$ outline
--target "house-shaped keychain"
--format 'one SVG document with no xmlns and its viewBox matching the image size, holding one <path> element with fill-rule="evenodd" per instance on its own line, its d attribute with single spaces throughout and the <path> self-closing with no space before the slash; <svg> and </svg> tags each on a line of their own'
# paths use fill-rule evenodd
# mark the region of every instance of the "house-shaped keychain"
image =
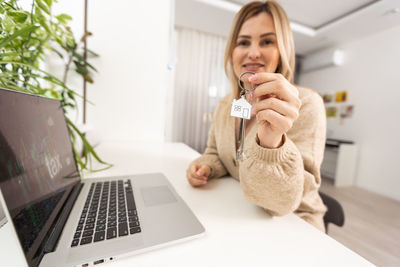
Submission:
<svg viewBox="0 0 400 267">
<path fill-rule="evenodd" d="M 247 119 L 250 119 L 251 115 L 251 108 L 252 108 L 251 104 L 247 102 L 247 101 L 244 97 L 240 97 L 238 100 L 234 99 L 232 103 L 231 112 L 231 116 Z"/>
</svg>

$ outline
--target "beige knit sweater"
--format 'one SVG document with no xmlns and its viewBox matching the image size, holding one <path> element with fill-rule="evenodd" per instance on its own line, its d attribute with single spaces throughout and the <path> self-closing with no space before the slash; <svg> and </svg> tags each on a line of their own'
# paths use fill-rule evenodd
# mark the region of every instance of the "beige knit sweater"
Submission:
<svg viewBox="0 0 400 267">
<path fill-rule="evenodd" d="M 299 117 L 284 137 L 284 142 L 282 146 L 276 149 L 263 148 L 256 141 L 257 123 L 253 124 L 246 134 L 245 141 L 245 158 L 238 163 L 235 159 L 236 152 L 235 141 L 235 118 L 230 116 L 230 110 L 233 97 L 231 93 L 220 101 L 216 108 L 209 133 L 207 147 L 203 155 L 194 161 L 211 166 L 211 173 L 209 179 L 221 177 L 228 174 L 239 181 L 244 194 L 249 201 L 263 208 L 274 216 L 281 216 L 293 212 L 322 231 L 324 231 L 323 216 L 326 210 L 318 193 L 321 181 L 320 174 L 320 167 L 323 157 L 326 133 L 326 122 L 324 106 L 321 97 L 315 92 L 310 89 L 299 87 L 299 94 L 302 104 Z"/>
</svg>

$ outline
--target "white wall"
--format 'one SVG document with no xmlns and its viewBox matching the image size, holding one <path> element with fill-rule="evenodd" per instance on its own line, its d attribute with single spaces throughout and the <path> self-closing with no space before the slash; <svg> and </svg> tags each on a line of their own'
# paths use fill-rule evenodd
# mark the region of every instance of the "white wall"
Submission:
<svg viewBox="0 0 400 267">
<path fill-rule="evenodd" d="M 348 90 L 349 94 L 348 103 L 355 106 L 353 118 L 344 121 L 342 126 L 338 119 L 328 119 L 328 137 L 354 140 L 359 146 L 359 154 L 356 183 L 359 186 L 400 200 L 400 159 L 399 155 L 400 145 L 400 26 L 390 29 L 340 47 L 344 50 L 346 62 L 344 66 L 330 68 L 304 74 L 300 76 L 299 84 L 313 88 L 321 93 Z"/>
<path fill-rule="evenodd" d="M 141 1 L 119 0 L 114 1 L 98 0 L 89 2 L 88 29 L 94 35 L 88 39 L 88 48 L 101 55 L 100 57 L 88 60 L 99 70 L 94 76 L 95 84 L 88 84 L 88 99 L 96 104 L 95 106 L 88 104 L 87 122 L 93 127 L 95 138 L 101 141 L 112 140 L 148 140 L 159 141 L 164 140 L 166 93 L 168 86 L 168 73 L 167 69 L 168 57 L 170 10 L 170 1 L 161 0 L 153 1 Z M 83 0 L 61 0 L 53 5 L 56 14 L 64 12 L 73 16 L 72 28 L 78 39 L 83 32 Z M 77 91 L 81 92 L 82 85 L 72 80 L 73 86 L 80 87 Z"/>
<path fill-rule="evenodd" d="M 95 84 L 88 87 L 90 100 L 96 103 L 96 107 L 90 107 L 88 117 L 89 123 L 93 123 L 96 131 L 101 139 L 118 140 L 164 140 L 164 124 L 165 98 L 167 87 L 167 73 L 170 1 L 161 0 L 155 1 L 139 1 L 121 0 L 115 1 L 97 0 L 90 2 L 89 30 L 94 34 L 89 42 L 90 48 L 99 53 L 102 57 L 93 61 L 98 68 L 99 74 L 95 76 Z"/>
</svg>

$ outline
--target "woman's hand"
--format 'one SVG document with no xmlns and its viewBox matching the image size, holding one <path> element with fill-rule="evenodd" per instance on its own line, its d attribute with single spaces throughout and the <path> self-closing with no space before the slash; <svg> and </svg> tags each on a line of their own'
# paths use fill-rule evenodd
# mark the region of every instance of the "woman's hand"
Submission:
<svg viewBox="0 0 400 267">
<path fill-rule="evenodd" d="M 211 172 L 211 168 L 207 165 L 203 164 L 200 164 L 192 163 L 187 170 L 187 177 L 188 181 L 191 185 L 195 187 L 205 185 Z"/>
<path fill-rule="evenodd" d="M 283 135 L 291 129 L 295 120 L 298 118 L 301 104 L 298 89 L 291 84 L 283 75 L 276 73 L 257 73 L 249 77 L 249 81 L 253 87 L 257 86 L 252 96 L 256 101 L 252 108 L 252 115 L 256 115 L 256 118 L 259 125 L 257 134 L 260 141 L 260 145 L 267 148 L 277 148 L 281 146 L 283 141 Z"/>
</svg>

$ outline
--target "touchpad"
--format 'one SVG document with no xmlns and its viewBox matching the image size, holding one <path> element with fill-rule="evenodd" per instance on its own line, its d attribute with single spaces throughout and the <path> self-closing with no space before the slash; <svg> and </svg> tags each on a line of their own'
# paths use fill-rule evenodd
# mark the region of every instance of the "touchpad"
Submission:
<svg viewBox="0 0 400 267">
<path fill-rule="evenodd" d="M 172 203 L 177 201 L 176 199 L 170 190 L 167 186 L 156 186 L 154 187 L 147 187 L 141 188 L 141 194 L 143 198 L 145 205 L 151 207 L 149 206 L 154 206 L 163 204 Z"/>
</svg>

